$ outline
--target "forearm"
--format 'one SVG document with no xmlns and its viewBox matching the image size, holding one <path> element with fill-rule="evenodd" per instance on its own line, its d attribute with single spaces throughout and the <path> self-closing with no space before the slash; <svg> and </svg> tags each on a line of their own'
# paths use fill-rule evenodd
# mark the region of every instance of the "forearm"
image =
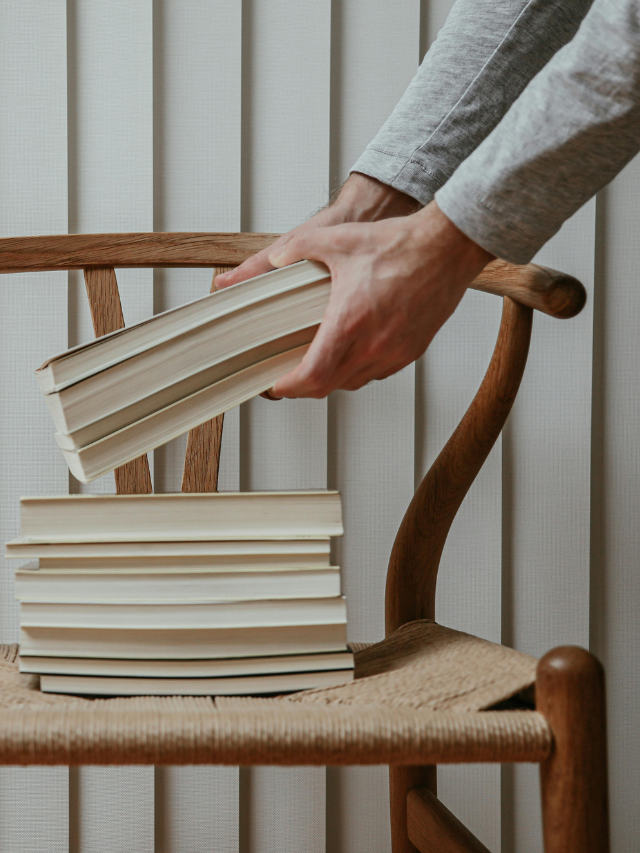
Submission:
<svg viewBox="0 0 640 853">
<path fill-rule="evenodd" d="M 331 224 L 340 224 L 344 222 L 368 222 L 412 214 L 421 208 L 420 203 L 408 195 L 372 177 L 356 172 L 352 172 L 334 200 L 327 209 L 327 215 L 331 220 Z"/>
<path fill-rule="evenodd" d="M 592 0 L 457 0 L 444 26 L 404 95 L 383 127 L 354 166 L 354 171 L 373 177 L 426 205 L 459 166 L 494 128 L 530 81 L 561 47 L 573 38 Z"/>
<path fill-rule="evenodd" d="M 596 0 L 574 40 L 555 56 L 527 88 L 497 128 L 465 162 L 436 197 L 444 213 L 468 236 L 492 253 L 516 263 L 526 263 L 578 208 L 613 178 L 640 149 L 640 9 L 636 0 Z"/>
</svg>

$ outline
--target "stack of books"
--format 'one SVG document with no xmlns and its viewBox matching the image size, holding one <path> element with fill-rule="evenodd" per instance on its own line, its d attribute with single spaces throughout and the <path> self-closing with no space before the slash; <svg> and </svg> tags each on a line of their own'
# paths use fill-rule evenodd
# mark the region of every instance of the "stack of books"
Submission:
<svg viewBox="0 0 640 853">
<path fill-rule="evenodd" d="M 327 268 L 319 263 L 304 261 L 233 286 L 51 358 L 35 372 L 57 431 L 55 437 L 75 478 L 85 483 L 167 442 L 190 429 L 264 391 L 300 362 L 320 323 L 329 299 L 331 281 Z"/>
<path fill-rule="evenodd" d="M 21 499 L 21 537 L 6 544 L 6 556 L 34 561 L 16 570 L 16 596 L 20 603 L 20 671 L 39 674 L 41 689 L 46 692 L 98 695 L 231 695 L 278 693 L 345 683 L 353 679 L 353 657 L 346 646 L 346 601 L 340 594 L 340 569 L 330 564 L 330 537 L 343 533 L 340 495 L 334 491 L 305 492 L 237 493 L 43 497 Z"/>
</svg>

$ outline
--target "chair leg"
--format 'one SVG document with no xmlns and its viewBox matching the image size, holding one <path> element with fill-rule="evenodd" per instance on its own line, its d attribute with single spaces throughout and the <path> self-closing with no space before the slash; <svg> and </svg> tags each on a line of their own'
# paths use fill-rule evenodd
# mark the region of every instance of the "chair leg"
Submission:
<svg viewBox="0 0 640 853">
<path fill-rule="evenodd" d="M 391 831 L 392 853 L 418 853 L 417 848 L 409 841 L 407 825 L 407 795 L 412 788 L 419 786 L 428 788 L 432 793 L 436 794 L 436 766 L 420 766 L 406 765 L 406 766 L 389 766 Z"/>
<path fill-rule="evenodd" d="M 604 671 L 598 660 L 584 649 L 568 646 L 554 649 L 542 658 L 537 668 L 536 691 L 537 709 L 547 718 L 553 732 L 554 744 L 552 755 L 542 763 L 540 768 L 542 801 L 544 847 L 545 853 L 609 853 L 605 698 Z"/>
</svg>

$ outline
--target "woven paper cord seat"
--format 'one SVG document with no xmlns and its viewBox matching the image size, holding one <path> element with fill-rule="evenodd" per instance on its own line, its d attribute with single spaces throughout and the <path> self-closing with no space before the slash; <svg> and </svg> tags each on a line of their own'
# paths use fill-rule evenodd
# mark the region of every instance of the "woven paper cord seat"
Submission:
<svg viewBox="0 0 640 853">
<path fill-rule="evenodd" d="M 0 754 L 4 764 L 129 764 L 133 763 L 304 764 L 423 763 L 427 761 L 486 761 L 499 745 L 509 760 L 541 761 L 551 749 L 551 732 L 542 715 L 529 711 L 484 711 L 534 684 L 536 659 L 442 626 L 426 619 L 405 625 L 381 643 L 355 646 L 356 679 L 352 684 L 269 698 L 235 697 L 150 697 L 95 699 L 40 693 L 38 677 L 18 673 L 16 645 L 0 647 Z"/>
</svg>

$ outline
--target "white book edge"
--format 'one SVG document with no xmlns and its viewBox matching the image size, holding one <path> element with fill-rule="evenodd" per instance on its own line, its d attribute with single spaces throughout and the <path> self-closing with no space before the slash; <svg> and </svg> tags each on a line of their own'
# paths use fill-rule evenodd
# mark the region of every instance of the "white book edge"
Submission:
<svg viewBox="0 0 640 853">
<path fill-rule="evenodd" d="M 139 602 L 180 604 L 199 603 L 205 601 L 256 601 L 264 599 L 304 599 L 336 597 L 340 595 L 340 572 L 336 569 L 267 571 L 257 572 L 210 572 L 205 570 L 194 573 L 177 571 L 145 574 L 97 572 L 91 573 L 42 572 L 37 568 L 15 571 L 15 598 L 22 603 L 135 603 Z"/>
<path fill-rule="evenodd" d="M 74 447 L 84 446 L 172 404 L 177 401 L 282 353 L 310 343 L 316 333 L 321 317 L 318 310 L 312 316 L 306 317 L 285 332 L 228 352 L 213 359 L 207 355 L 188 369 L 184 366 L 173 367 L 174 355 L 165 354 L 160 363 L 145 366 L 132 364 L 135 359 L 120 362 L 108 370 L 119 372 L 108 384 L 103 378 L 109 371 L 102 371 L 62 391 L 46 395 L 45 401 L 57 431 L 65 435 L 72 435 Z M 147 350 L 143 355 L 151 357 L 156 350 Z M 140 376 L 144 376 L 144 385 L 141 389 Z M 156 371 L 155 386 L 152 378 Z"/>
<path fill-rule="evenodd" d="M 327 267 L 317 262 L 303 261 L 283 269 L 270 272 L 156 315 L 141 322 L 77 346 L 46 360 L 35 373 L 40 388 L 43 394 L 59 390 L 126 358 L 131 357 L 180 333 L 184 333 L 218 316 L 238 310 L 238 294 L 241 290 L 248 298 L 240 304 L 248 305 L 280 292 L 285 292 L 328 277 Z M 78 373 L 73 373 L 74 360 L 96 349 L 95 363 Z M 141 329 L 145 339 L 122 355 L 117 352 L 123 339 L 139 335 Z M 203 305 L 211 306 L 211 311 L 204 316 L 202 310 Z M 193 315 L 191 324 L 182 325 L 189 315 Z M 53 374 L 57 371 L 62 374 L 56 381 Z M 278 287 L 274 288 L 274 277 L 278 282 Z M 109 358 L 110 351 L 115 351 L 113 356 Z M 157 331 L 163 328 L 164 334 Z"/>
<path fill-rule="evenodd" d="M 240 566 L 255 568 L 262 565 L 268 566 L 280 563 L 287 566 L 330 566 L 330 537 L 312 539 L 250 540 L 213 540 L 153 541 L 42 542 L 20 537 L 5 543 L 5 559 L 39 559 L 41 568 L 60 566 L 65 561 L 71 569 L 84 566 L 98 567 L 108 562 L 117 563 L 155 566 L 179 561 L 187 565 L 203 564 L 206 560 L 210 566 L 231 567 Z"/>
<path fill-rule="evenodd" d="M 75 449 L 69 438 L 56 433 L 55 438 L 62 451 L 71 472 L 80 482 L 87 483 L 108 472 L 168 442 L 191 429 L 269 389 L 275 381 L 298 365 L 309 347 L 302 346 L 269 359 L 193 394 L 116 432 L 83 448 Z"/>
<path fill-rule="evenodd" d="M 346 600 L 342 595 L 329 598 L 280 599 L 252 601 L 212 601 L 181 604 L 169 602 L 156 603 L 138 602 L 116 603 L 20 602 L 20 624 L 22 628 L 52 627 L 87 629 L 192 629 L 235 629 L 258 627 L 276 627 L 347 623 Z"/>
<path fill-rule="evenodd" d="M 346 649 L 336 652 L 263 657 L 189 660 L 155 660 L 34 657 L 19 657 L 19 671 L 27 673 L 96 676 L 137 677 L 216 677 L 278 673 L 349 669 L 354 667 L 353 653 Z"/>
<path fill-rule="evenodd" d="M 31 628 L 20 626 L 20 654 L 22 658 L 30 656 L 151 660 L 156 659 L 219 659 L 298 654 L 309 654 L 344 651 L 347 643 L 346 623 L 317 625 L 295 625 L 264 627 L 196 629 L 115 629 Z"/>
<path fill-rule="evenodd" d="M 294 673 L 210 679 L 161 679 L 92 677 L 57 675 L 40 675 L 40 688 L 43 693 L 67 693 L 77 695 L 110 695 L 114 696 L 159 695 L 252 695 L 293 692 L 308 689 L 326 688 L 343 684 L 353 681 L 353 670 L 336 670 L 306 673 Z"/>
<path fill-rule="evenodd" d="M 265 493 L 251 492 L 150 494 L 146 495 L 67 495 L 54 498 L 26 498 L 21 500 L 21 524 L 25 539 L 50 543 L 56 541 L 155 541 L 248 539 L 263 541 L 277 539 L 288 541 L 323 537 L 343 534 L 340 493 L 328 491 L 306 492 L 283 492 Z"/>
</svg>

